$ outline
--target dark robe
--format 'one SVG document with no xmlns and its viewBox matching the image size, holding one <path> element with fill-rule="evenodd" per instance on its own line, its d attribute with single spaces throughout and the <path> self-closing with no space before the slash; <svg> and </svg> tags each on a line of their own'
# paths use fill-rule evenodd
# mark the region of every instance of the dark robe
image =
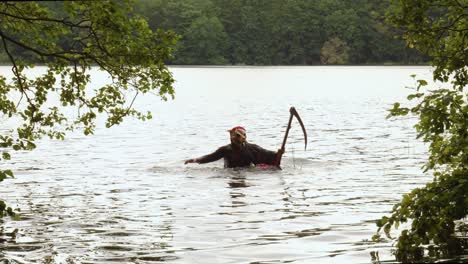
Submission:
<svg viewBox="0 0 468 264">
<path fill-rule="evenodd" d="M 241 148 L 237 147 L 230 144 L 223 146 L 219 148 L 214 152 L 196 159 L 198 163 L 207 163 L 215 161 L 224 158 L 224 165 L 226 168 L 243 167 L 247 167 L 253 165 L 264 164 L 271 165 L 275 165 L 277 153 L 272 151 L 267 150 L 255 144 L 245 143 Z"/>
</svg>

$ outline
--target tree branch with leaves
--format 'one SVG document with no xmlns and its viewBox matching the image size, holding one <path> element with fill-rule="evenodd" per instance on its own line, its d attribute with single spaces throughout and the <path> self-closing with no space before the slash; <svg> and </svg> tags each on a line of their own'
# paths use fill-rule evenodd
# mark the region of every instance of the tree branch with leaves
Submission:
<svg viewBox="0 0 468 264">
<path fill-rule="evenodd" d="M 119 124 L 129 115 L 144 120 L 152 118 L 151 113 L 143 113 L 134 108 L 133 104 L 137 96 L 155 92 L 164 100 L 174 96 L 173 77 L 164 62 L 171 59 L 174 48 L 179 37 L 174 32 L 159 30 L 152 31 L 144 18 L 135 14 L 132 9 L 132 2 L 128 0 L 122 1 L 103 0 L 105 1 L 68 1 L 51 3 L 55 8 L 48 8 L 47 4 L 36 2 L 0 2 L 0 53 L 6 54 L 12 66 L 12 78 L 7 78 L 4 73 L 0 73 L 0 114 L 4 118 L 17 120 L 17 129 L 4 130 L 0 136 L 0 160 L 3 164 L 11 158 L 11 151 L 34 149 L 36 140 L 46 136 L 57 139 L 63 139 L 68 131 L 80 129 L 87 135 L 93 133 L 96 126 L 96 120 L 99 115 L 105 115 L 107 128 Z M 94 67 L 109 74 L 111 82 L 101 87 L 89 87 L 91 80 L 90 71 Z M 44 73 L 37 77 L 29 77 L 28 72 L 36 63 L 47 66 Z M 0 216 L 15 215 L 13 211 L 0 200 Z M 0 181 L 13 176 L 13 171 L 2 167 L 0 169 Z M 65 107 L 75 108 L 79 114 L 69 117 L 62 112 Z M 49 99 L 55 94 L 59 97 L 58 102 L 53 102 Z"/>
<path fill-rule="evenodd" d="M 394 228 L 398 229 L 401 223 L 410 223 L 410 228 L 402 230 L 396 244 L 396 256 L 399 261 L 408 262 L 418 262 L 428 258 L 434 260 L 460 254 L 468 247 L 466 236 L 467 230 L 468 199 L 466 195 L 468 188 L 468 107 L 466 86 L 468 82 L 468 51 L 465 43 L 468 33 L 468 6 L 461 1 L 451 0 L 394 0 L 387 16 L 390 22 L 403 30 L 407 45 L 429 55 L 432 59 L 434 87 L 429 88 L 427 80 L 418 80 L 413 94 L 408 96 L 408 100 L 417 102 L 403 106 L 396 102 L 388 117 L 404 116 L 410 114 L 417 116 L 419 120 L 415 127 L 418 137 L 429 145 L 429 156 L 423 170 L 433 172 L 433 181 L 404 195 L 401 201 L 394 206 L 389 217 L 386 216 L 377 221 L 378 233 L 374 238 L 379 239 L 381 230 L 390 238 L 390 230 Z"/>
</svg>

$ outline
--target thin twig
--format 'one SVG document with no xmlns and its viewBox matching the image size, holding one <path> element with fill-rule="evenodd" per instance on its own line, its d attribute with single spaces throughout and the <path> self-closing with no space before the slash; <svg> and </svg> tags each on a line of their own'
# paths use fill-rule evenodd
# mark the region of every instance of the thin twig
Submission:
<svg viewBox="0 0 468 264">
<path fill-rule="evenodd" d="M 24 95 L 32 109 L 31 114 L 30 125 L 32 122 L 32 131 L 34 131 L 36 122 L 35 120 L 34 122 L 32 118 L 37 108 L 36 106 L 29 97 L 23 84 L 21 75 L 19 71 L 15 60 L 9 50 L 5 39 L 0 30 L 0 35 L 2 38 L 2 40 L 5 51 L 13 65 L 13 72 L 16 77 L 18 80 L 20 90 L 22 95 Z"/>
<path fill-rule="evenodd" d="M 0 10 L 0 14 L 3 15 L 17 19 L 18 19 L 30 22 L 33 21 L 50 22 L 59 23 L 67 26 L 79 28 L 88 28 L 91 26 L 86 26 L 80 25 L 85 22 L 89 22 L 89 20 L 82 20 L 78 23 L 74 23 L 65 19 L 44 18 L 42 17 L 32 17 L 18 16 L 10 13 L 2 12 Z"/>
<path fill-rule="evenodd" d="M 0 35 L 2 38 L 3 45 L 6 52 L 9 58 L 13 65 L 13 72 L 17 78 L 18 80 L 20 90 L 22 95 L 25 95 L 29 104 L 33 107 L 33 110 L 37 109 L 36 108 L 34 104 L 33 104 L 31 100 L 28 96 L 26 92 L 26 89 L 23 84 L 22 79 L 15 60 L 9 50 L 5 39 L 1 31 L 0 30 Z"/>
<path fill-rule="evenodd" d="M 122 115 L 121 115 L 117 118 L 122 118 L 128 115 L 135 101 L 137 96 L 138 96 L 139 92 L 139 90 L 137 90 L 135 95 L 132 100 L 132 101 L 128 107 L 126 112 Z M 112 124 L 108 127 L 111 127 L 115 124 Z"/>
<path fill-rule="evenodd" d="M 34 52 L 44 57 L 53 57 L 53 56 L 61 58 L 66 60 L 71 61 L 71 59 L 61 55 L 62 54 L 56 53 L 46 53 L 29 46 L 14 39 L 7 36 L 1 31 L 0 30 L 0 35 L 4 41 L 7 40 L 17 45 L 26 49 Z"/>
<path fill-rule="evenodd" d="M 18 108 L 23 98 L 23 93 L 21 93 L 21 95 L 20 99 L 19 99 L 17 104 L 16 107 L 17 108 Z"/>
</svg>

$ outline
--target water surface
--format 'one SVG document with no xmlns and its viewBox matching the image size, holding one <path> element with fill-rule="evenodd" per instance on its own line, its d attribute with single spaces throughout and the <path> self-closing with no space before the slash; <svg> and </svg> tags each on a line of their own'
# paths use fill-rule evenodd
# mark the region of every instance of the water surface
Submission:
<svg viewBox="0 0 468 264">
<path fill-rule="evenodd" d="M 395 100 L 403 100 L 410 91 L 403 87 L 414 84 L 409 74 L 430 77 L 430 69 L 426 67 L 174 67 L 176 100 L 163 102 L 154 95 L 138 98 L 137 107 L 153 112 L 154 119 L 143 123 L 129 118 L 122 125 L 106 129 L 101 124 L 94 135 L 86 137 L 78 133 L 71 133 L 65 141 L 42 140 L 33 152 L 14 152 L 11 166 L 17 177 L 0 183 L 1 198 L 21 210 L 21 221 L 7 221 L 3 224 L 6 235 L 0 237 L 0 259 L 14 260 L 21 263 L 52 261 L 60 263 L 146 263 L 157 262 L 180 263 L 368 263 L 376 260 L 393 261 L 391 241 L 373 243 L 369 241 L 376 229 L 375 220 L 387 213 L 403 194 L 426 183 L 432 177 L 420 171 L 425 159 L 425 146 L 414 138 L 413 119 L 386 120 L 387 110 Z M 227 129 L 239 125 L 246 127 L 249 141 L 273 150 L 280 147 L 289 115 L 289 106 L 295 106 L 305 123 L 309 137 L 308 150 L 304 151 L 303 137 L 298 123 L 294 121 L 283 161 L 283 171 L 248 169 L 241 170 L 223 169 L 222 161 L 201 165 L 183 165 L 183 160 L 210 153 L 228 142 Z M 106 82 L 106 76 L 96 71 L 93 75 L 94 85 Z M 3 73 L 9 67 L 0 67 Z"/>
</svg>

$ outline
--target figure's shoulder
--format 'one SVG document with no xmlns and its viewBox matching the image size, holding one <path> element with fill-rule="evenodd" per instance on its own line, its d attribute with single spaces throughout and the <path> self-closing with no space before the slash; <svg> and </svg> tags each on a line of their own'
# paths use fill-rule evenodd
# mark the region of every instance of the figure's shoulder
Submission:
<svg viewBox="0 0 468 264">
<path fill-rule="evenodd" d="M 232 150 L 232 146 L 229 144 L 222 146 L 217 149 L 220 151 L 228 151 Z"/>
<path fill-rule="evenodd" d="M 257 149 L 262 148 L 258 145 L 253 143 L 246 143 L 246 147 L 254 149 Z"/>
<path fill-rule="evenodd" d="M 261 151 L 270 151 L 256 144 L 251 143 L 247 143 L 247 147 L 252 150 L 263 152 Z"/>
</svg>

